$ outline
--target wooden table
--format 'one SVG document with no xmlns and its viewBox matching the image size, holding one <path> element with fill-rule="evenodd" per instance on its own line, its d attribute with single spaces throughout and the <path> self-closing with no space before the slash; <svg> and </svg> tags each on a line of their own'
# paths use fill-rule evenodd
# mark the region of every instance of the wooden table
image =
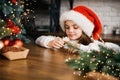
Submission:
<svg viewBox="0 0 120 80">
<path fill-rule="evenodd" d="M 64 62 L 65 59 L 69 57 L 68 54 L 66 54 L 64 50 L 60 49 L 62 50 L 47 49 L 40 47 L 34 44 L 29 44 L 25 45 L 25 47 L 30 49 L 29 55 L 28 55 L 27 59 L 18 60 L 10 61 L 5 58 L 6 57 L 0 56 L 0 80 L 79 80 L 81 79 L 77 79 L 76 75 L 73 75 L 73 71 L 74 72 L 71 68 L 72 67 L 67 66 Z"/>
</svg>

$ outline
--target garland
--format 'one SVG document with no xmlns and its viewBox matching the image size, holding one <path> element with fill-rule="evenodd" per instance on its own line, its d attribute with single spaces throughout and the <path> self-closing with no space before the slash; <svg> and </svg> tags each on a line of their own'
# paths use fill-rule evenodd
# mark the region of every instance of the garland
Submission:
<svg viewBox="0 0 120 80">
<path fill-rule="evenodd" d="M 87 52 L 83 51 L 78 48 L 75 48 L 77 47 L 70 45 L 72 44 L 68 44 L 68 47 L 75 49 L 76 49 L 78 54 L 79 58 L 78 57 L 76 58 L 69 58 L 65 60 L 65 63 L 70 66 L 74 69 L 80 71 L 85 74 L 89 72 L 93 72 L 91 71 L 97 72 L 104 73 L 108 75 L 114 76 L 115 77 L 120 78 L 120 52 L 117 52 L 111 49 L 105 47 L 101 45 L 99 45 L 100 49 L 100 51 L 96 51 L 92 50 Z"/>
</svg>

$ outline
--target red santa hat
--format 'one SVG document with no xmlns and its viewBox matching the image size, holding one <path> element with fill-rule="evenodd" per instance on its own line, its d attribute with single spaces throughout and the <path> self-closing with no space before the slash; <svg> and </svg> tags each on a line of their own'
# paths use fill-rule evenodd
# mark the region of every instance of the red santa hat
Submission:
<svg viewBox="0 0 120 80">
<path fill-rule="evenodd" d="M 60 24 L 63 31 L 65 31 L 64 24 L 65 21 L 67 20 L 71 20 L 75 22 L 78 26 L 82 28 L 82 29 L 89 37 L 92 36 L 94 36 L 92 37 L 96 40 L 99 39 L 99 36 L 102 32 L 102 26 L 100 21 L 96 14 L 91 10 L 88 8 L 84 6 L 78 6 L 69 11 L 62 14 L 60 18 Z"/>
</svg>

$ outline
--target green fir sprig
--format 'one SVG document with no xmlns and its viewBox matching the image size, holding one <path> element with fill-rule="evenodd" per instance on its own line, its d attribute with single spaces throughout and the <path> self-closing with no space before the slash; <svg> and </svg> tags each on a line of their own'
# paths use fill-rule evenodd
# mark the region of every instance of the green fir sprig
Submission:
<svg viewBox="0 0 120 80">
<path fill-rule="evenodd" d="M 76 58 L 72 59 L 74 58 L 69 58 L 65 60 L 65 63 L 73 68 L 73 69 L 81 71 L 85 74 L 89 72 L 94 71 L 107 74 L 115 77 L 120 78 L 120 52 L 117 52 L 111 49 L 105 47 L 101 45 L 99 45 L 100 49 L 100 51 L 91 50 L 91 51 L 86 52 L 81 50 L 77 48 L 74 48 L 76 47 L 69 44 L 68 47 L 78 50 L 79 51 L 77 51 L 80 57 L 81 58 Z"/>
<path fill-rule="evenodd" d="M 23 24 L 22 23 L 22 18 L 24 11 L 24 6 L 22 2 L 20 1 L 22 0 L 16 0 L 18 1 L 14 2 L 11 0 L 0 0 L 0 39 L 4 38 L 5 37 L 10 38 L 12 40 L 17 38 L 22 40 L 23 42 L 27 43 L 31 42 L 30 41 L 27 37 L 26 31 Z M 11 20 L 12 23 L 14 23 L 14 26 L 11 27 L 18 26 L 16 27 L 20 28 L 20 33 L 18 34 L 11 35 L 11 30 L 5 27 L 10 27 L 7 25 L 11 25 L 12 24 L 8 22 L 8 19 Z M 4 26 L 3 24 L 4 22 Z M 16 30 L 15 28 L 14 30 Z"/>
</svg>

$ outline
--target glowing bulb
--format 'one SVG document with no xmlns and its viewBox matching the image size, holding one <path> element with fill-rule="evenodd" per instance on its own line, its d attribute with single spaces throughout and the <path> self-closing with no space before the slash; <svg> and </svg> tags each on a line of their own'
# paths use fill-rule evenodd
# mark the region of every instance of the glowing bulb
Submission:
<svg viewBox="0 0 120 80">
<path fill-rule="evenodd" d="M 4 33 L 0 33 L 3 35 L 4 35 Z"/>
<path fill-rule="evenodd" d="M 28 6 L 30 4 L 25 4 Z"/>
<path fill-rule="evenodd" d="M 89 57 L 89 55 L 86 56 Z"/>
<path fill-rule="evenodd" d="M 84 64 L 85 63 L 82 63 L 82 67 Z"/>
<path fill-rule="evenodd" d="M 82 70 L 84 71 L 84 67 Z"/>
<path fill-rule="evenodd" d="M 5 7 L 7 4 L 4 4 Z"/>
<path fill-rule="evenodd" d="M 4 20 L 0 20 L 3 22 L 4 22 Z"/>
<path fill-rule="evenodd" d="M 77 62 L 77 60 L 74 61 Z"/>
<path fill-rule="evenodd" d="M 66 59 L 66 63 L 67 62 L 70 60 Z"/>
<path fill-rule="evenodd" d="M 14 4 L 10 3 L 11 6 Z"/>
<path fill-rule="evenodd" d="M 81 68 L 78 68 L 78 70 L 81 70 Z"/>
</svg>

